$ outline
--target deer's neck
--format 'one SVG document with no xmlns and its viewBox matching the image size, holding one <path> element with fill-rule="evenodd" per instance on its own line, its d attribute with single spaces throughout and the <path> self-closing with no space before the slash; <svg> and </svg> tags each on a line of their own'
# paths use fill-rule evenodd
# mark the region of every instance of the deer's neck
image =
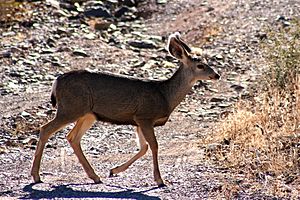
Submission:
<svg viewBox="0 0 300 200">
<path fill-rule="evenodd" d="M 169 104 L 169 108 L 170 108 L 172 112 L 178 104 L 183 100 L 186 95 L 191 89 L 194 83 L 195 83 L 193 75 L 191 70 L 192 69 L 184 67 L 181 63 L 179 68 L 170 79 L 167 80 L 162 83 L 162 90 Z"/>
</svg>

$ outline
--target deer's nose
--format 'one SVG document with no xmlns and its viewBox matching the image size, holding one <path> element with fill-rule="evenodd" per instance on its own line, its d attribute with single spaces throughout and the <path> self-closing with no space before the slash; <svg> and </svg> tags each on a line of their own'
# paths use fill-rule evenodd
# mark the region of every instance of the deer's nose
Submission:
<svg viewBox="0 0 300 200">
<path fill-rule="evenodd" d="M 214 78 L 218 80 L 219 78 L 220 80 L 220 75 L 219 74 L 215 74 L 215 77 Z"/>
</svg>

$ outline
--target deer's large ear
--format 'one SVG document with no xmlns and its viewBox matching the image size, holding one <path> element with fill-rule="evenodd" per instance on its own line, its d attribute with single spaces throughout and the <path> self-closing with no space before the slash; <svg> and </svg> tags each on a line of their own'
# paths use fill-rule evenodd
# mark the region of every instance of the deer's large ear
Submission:
<svg viewBox="0 0 300 200">
<path fill-rule="evenodd" d="M 177 39 L 182 47 L 187 51 L 185 52 L 191 53 L 191 49 L 181 38 L 179 33 L 177 32 L 174 34 Z"/>
<path fill-rule="evenodd" d="M 172 56 L 177 59 L 181 60 L 187 57 L 187 50 L 185 49 L 186 47 L 184 46 L 185 44 L 190 51 L 190 49 L 185 43 L 181 42 L 180 38 L 180 34 L 179 33 L 175 33 L 169 36 L 168 44 L 167 48 L 171 56 Z"/>
</svg>

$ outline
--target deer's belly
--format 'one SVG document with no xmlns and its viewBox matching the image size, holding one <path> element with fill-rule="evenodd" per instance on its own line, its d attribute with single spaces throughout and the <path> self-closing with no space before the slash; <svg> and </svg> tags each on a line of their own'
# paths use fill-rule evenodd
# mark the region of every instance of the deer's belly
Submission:
<svg viewBox="0 0 300 200">
<path fill-rule="evenodd" d="M 154 126 L 162 126 L 168 121 L 168 117 L 162 117 L 164 118 L 159 118 L 159 119 L 155 121 Z"/>
</svg>

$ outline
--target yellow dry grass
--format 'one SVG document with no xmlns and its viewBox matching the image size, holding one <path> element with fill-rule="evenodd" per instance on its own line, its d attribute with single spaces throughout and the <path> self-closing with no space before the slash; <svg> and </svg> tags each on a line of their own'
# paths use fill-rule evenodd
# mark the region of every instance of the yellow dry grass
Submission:
<svg viewBox="0 0 300 200">
<path fill-rule="evenodd" d="M 294 22 L 291 27 L 277 31 L 268 32 L 269 38 L 263 49 L 266 53 L 266 59 L 269 63 L 265 74 L 261 79 L 262 84 L 251 99 L 241 100 L 234 107 L 232 113 L 228 115 L 225 119 L 222 119 L 211 134 L 206 137 L 204 141 L 206 145 L 206 159 L 217 166 L 229 169 L 232 174 L 244 174 L 247 178 L 252 180 L 252 184 L 257 186 L 251 190 L 263 190 L 266 195 L 285 198 L 298 198 L 300 194 L 300 83 L 300 20 Z"/>
</svg>

